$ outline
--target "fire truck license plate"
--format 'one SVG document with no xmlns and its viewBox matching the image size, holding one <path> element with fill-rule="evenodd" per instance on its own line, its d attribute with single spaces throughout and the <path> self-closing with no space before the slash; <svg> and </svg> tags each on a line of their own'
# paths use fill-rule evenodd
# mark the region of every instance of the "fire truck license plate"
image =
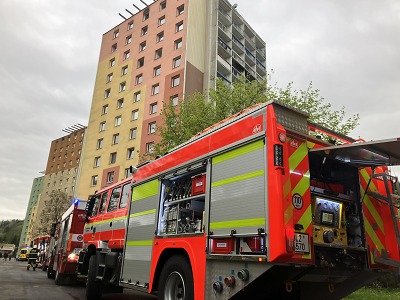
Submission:
<svg viewBox="0 0 400 300">
<path fill-rule="evenodd" d="M 310 253 L 309 244 L 309 238 L 308 234 L 305 234 L 295 233 L 295 242 L 294 240 L 295 252 L 298 253 Z"/>
</svg>

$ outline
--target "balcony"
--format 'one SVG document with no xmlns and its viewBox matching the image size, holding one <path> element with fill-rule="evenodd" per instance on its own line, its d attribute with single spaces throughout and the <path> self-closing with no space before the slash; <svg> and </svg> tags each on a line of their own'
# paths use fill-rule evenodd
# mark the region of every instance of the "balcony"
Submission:
<svg viewBox="0 0 400 300">
<path fill-rule="evenodd" d="M 221 78 L 223 81 L 227 86 L 231 86 L 231 82 L 222 74 L 218 72 L 217 73 L 217 78 Z"/>
<path fill-rule="evenodd" d="M 229 63 L 224 59 L 220 56 L 218 54 L 217 58 L 218 64 L 222 65 L 228 72 L 229 73 L 223 72 L 222 72 L 225 76 L 225 74 L 229 74 L 231 69 L 231 67 L 230 63 Z M 219 67 L 218 69 L 220 69 Z"/>
<path fill-rule="evenodd" d="M 234 51 L 238 53 L 239 54 L 243 54 L 245 49 L 244 45 L 243 45 L 234 35 L 232 40 L 233 42 L 233 47 Z"/>
</svg>

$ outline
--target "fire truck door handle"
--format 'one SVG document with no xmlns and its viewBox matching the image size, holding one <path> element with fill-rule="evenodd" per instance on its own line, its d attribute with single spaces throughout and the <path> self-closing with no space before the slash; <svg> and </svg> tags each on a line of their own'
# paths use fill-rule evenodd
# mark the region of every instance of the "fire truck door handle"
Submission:
<svg viewBox="0 0 400 300">
<path fill-rule="evenodd" d="M 109 226 L 112 227 L 112 222 L 110 222 Z"/>
</svg>

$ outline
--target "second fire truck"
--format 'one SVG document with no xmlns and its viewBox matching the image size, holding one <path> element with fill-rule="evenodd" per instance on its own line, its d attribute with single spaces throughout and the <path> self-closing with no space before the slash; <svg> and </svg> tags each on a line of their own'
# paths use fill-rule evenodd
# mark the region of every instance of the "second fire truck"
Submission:
<svg viewBox="0 0 400 300">
<path fill-rule="evenodd" d="M 267 298 L 290 299 L 340 299 L 378 277 L 384 269 L 399 268 L 400 238 L 397 207 L 399 183 L 396 178 L 388 174 L 387 166 L 400 164 L 400 138 L 374 142 L 360 142 L 310 123 L 305 113 L 274 101 L 249 108 L 209 128 L 164 156 L 135 170 L 133 177 L 99 192 L 89 200 L 84 236 L 84 247 L 79 260 L 79 273 L 87 276 L 87 299 L 98 299 L 103 291 L 115 288 L 127 288 L 158 294 L 159 299 L 263 299 Z"/>
</svg>

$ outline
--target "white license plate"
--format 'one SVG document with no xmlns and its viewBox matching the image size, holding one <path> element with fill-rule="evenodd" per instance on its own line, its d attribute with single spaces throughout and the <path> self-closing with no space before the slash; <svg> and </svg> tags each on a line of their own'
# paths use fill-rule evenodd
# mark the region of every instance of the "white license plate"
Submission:
<svg viewBox="0 0 400 300">
<path fill-rule="evenodd" d="M 308 234 L 295 233 L 295 239 L 294 244 L 295 252 L 298 253 L 310 253 L 309 241 L 309 237 Z"/>
</svg>

